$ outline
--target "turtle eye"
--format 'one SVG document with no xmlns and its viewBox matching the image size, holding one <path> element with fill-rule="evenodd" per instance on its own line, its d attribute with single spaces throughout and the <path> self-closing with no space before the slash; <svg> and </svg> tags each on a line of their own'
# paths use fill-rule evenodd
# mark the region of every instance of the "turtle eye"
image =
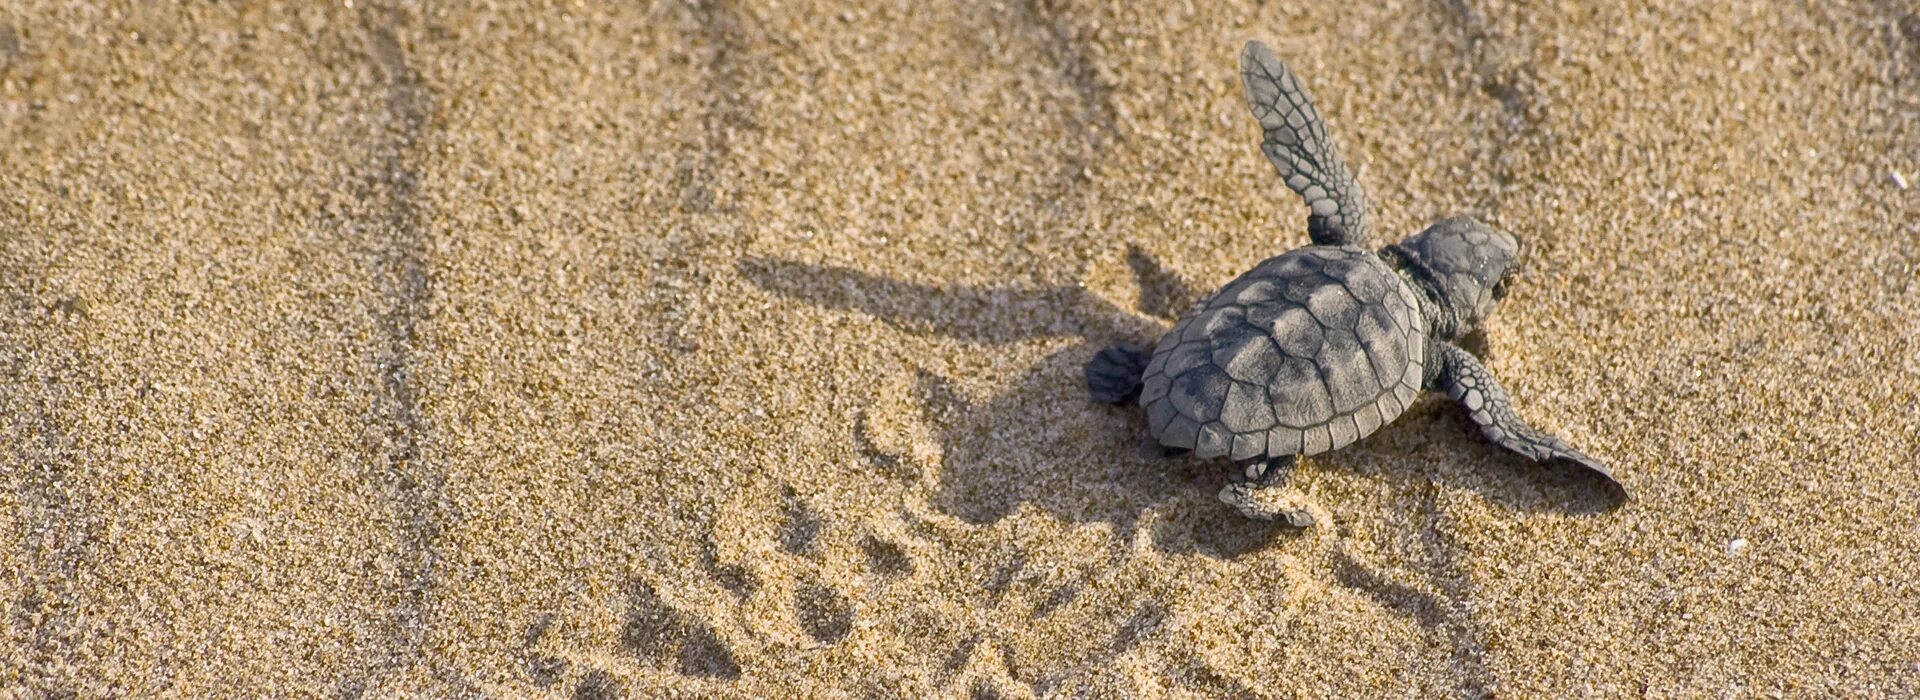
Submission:
<svg viewBox="0 0 1920 700">
<path fill-rule="evenodd" d="M 1494 285 L 1491 291 L 1493 297 L 1496 301 L 1504 299 L 1507 294 L 1507 280 L 1503 279 Z"/>
</svg>

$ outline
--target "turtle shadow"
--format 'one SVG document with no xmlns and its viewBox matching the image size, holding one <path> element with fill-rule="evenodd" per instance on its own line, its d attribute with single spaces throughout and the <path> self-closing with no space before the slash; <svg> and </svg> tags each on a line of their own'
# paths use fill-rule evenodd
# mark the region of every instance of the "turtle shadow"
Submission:
<svg viewBox="0 0 1920 700">
<path fill-rule="evenodd" d="M 1172 316 L 1183 313 L 1202 296 L 1139 248 L 1129 248 L 1128 261 L 1140 291 L 1138 306 L 1161 319 L 1151 322 L 1080 287 L 934 286 L 881 278 L 852 269 L 755 258 L 739 259 L 737 269 L 749 282 L 767 292 L 827 308 L 857 311 L 913 334 L 942 336 L 980 344 L 1003 344 L 1048 337 L 1074 338 L 1080 341 L 1042 359 L 1002 384 L 1003 390 L 984 400 L 969 398 L 950 379 L 917 369 L 911 396 L 937 436 L 942 455 L 929 500 L 942 512 L 976 524 L 994 523 L 1023 507 L 1036 508 L 1067 521 L 1109 523 L 1124 537 L 1132 536 L 1145 512 L 1157 511 L 1151 539 L 1164 551 L 1234 558 L 1295 534 L 1290 529 L 1247 519 L 1215 499 L 1226 478 L 1226 461 L 1147 457 L 1139 447 L 1148 431 L 1143 413 L 1133 405 L 1107 406 L 1089 400 L 1083 366 L 1099 350 L 1118 341 L 1151 346 Z M 1525 465 L 1512 468 L 1523 487 L 1512 491 L 1493 481 L 1483 485 L 1494 502 L 1522 510 L 1599 511 L 1601 502 L 1580 498 L 1578 484 Z M 1326 462 L 1353 465 L 1394 480 L 1426 480 L 1431 470 L 1390 468 L 1380 459 L 1342 455 Z M 854 432 L 869 460 L 887 471 L 906 472 L 908 459 L 876 449 L 857 423 Z M 1470 445 L 1466 427 L 1450 425 L 1437 430 L 1456 433 L 1460 450 L 1497 450 L 1486 443 Z M 1404 418 L 1362 443 L 1413 428 Z"/>
<path fill-rule="evenodd" d="M 1080 368 L 1104 343 L 1082 343 L 1050 355 L 1015 377 L 1004 391 L 983 402 L 971 402 L 954 390 L 949 380 L 924 371 L 916 372 L 915 397 L 938 430 L 943 450 L 938 485 L 929 498 L 937 509 L 973 524 L 992 524 L 1023 508 L 1036 508 L 1064 521 L 1110 523 L 1122 540 L 1132 538 L 1147 511 L 1157 512 L 1150 538 L 1155 547 L 1170 553 L 1197 553 L 1232 559 L 1297 531 L 1245 518 L 1215 498 L 1227 475 L 1222 462 L 1179 458 L 1157 458 L 1143 455 L 1139 445 L 1147 430 L 1144 414 L 1131 407 L 1097 405 L 1088 400 Z"/>
<path fill-rule="evenodd" d="M 1479 428 L 1462 409 L 1442 397 L 1426 394 L 1392 423 L 1344 450 L 1305 458 L 1320 468 L 1345 470 L 1385 480 L 1404 490 L 1416 490 L 1435 484 L 1473 491 L 1502 509 L 1524 513 L 1552 513 L 1574 516 L 1599 516 L 1618 510 L 1628 499 L 1618 482 L 1579 466 L 1557 462 L 1538 464 L 1509 453 L 1477 435 Z M 1438 445 L 1437 453 L 1451 463 L 1467 465 L 1464 469 L 1439 470 L 1416 455 L 1429 445 Z"/>
<path fill-rule="evenodd" d="M 1221 464 L 1182 458 L 1161 459 L 1142 454 L 1140 446 L 1148 428 L 1138 407 L 1097 405 L 1088 398 L 1083 372 L 1086 361 L 1102 348 L 1121 341 L 1149 346 L 1165 328 L 1165 320 L 1148 320 L 1078 286 L 1028 287 L 933 286 L 882 278 L 851 269 L 745 257 L 736 266 L 749 282 L 768 292 L 826 308 L 857 311 L 912 334 L 941 336 L 989 346 L 1050 337 L 1078 339 L 1075 343 L 1044 358 L 1009 378 L 998 393 L 984 399 L 969 397 L 950 379 L 923 369 L 915 370 L 910 397 L 936 436 L 942 454 L 927 497 L 936 510 L 974 524 L 993 524 L 1025 506 L 1071 522 L 1110 524 L 1121 538 L 1131 538 L 1148 511 L 1161 513 L 1151 533 L 1156 548 L 1233 558 L 1289 536 L 1291 531 L 1243 518 L 1214 498 L 1225 478 Z M 1179 313 L 1201 296 L 1143 252 L 1134 248 L 1127 257 L 1140 286 L 1140 306 L 1157 313 Z M 853 435 L 870 463 L 903 479 L 912 479 L 910 459 L 877 448 L 858 420 Z"/>
</svg>

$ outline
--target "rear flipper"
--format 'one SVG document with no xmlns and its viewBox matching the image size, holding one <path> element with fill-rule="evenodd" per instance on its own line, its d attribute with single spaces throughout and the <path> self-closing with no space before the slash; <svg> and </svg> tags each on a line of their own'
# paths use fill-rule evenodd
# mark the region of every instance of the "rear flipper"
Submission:
<svg viewBox="0 0 1920 700">
<path fill-rule="evenodd" d="M 1247 463 L 1243 469 L 1230 473 L 1229 482 L 1217 495 L 1220 501 L 1233 507 L 1244 516 L 1254 520 L 1271 521 L 1296 528 L 1312 527 L 1317 521 L 1307 509 L 1305 497 L 1296 490 L 1290 488 L 1291 477 L 1297 458 L 1293 454 Z"/>
<path fill-rule="evenodd" d="M 1145 349 L 1138 346 L 1123 344 L 1108 347 L 1099 352 L 1086 366 L 1085 375 L 1092 399 L 1099 403 L 1118 404 L 1130 402 L 1137 398 L 1141 389 L 1144 371 L 1149 361 L 1149 355 Z"/>
<path fill-rule="evenodd" d="M 1446 393 L 1451 399 L 1465 407 L 1486 438 L 1504 448 L 1536 462 L 1562 461 L 1582 467 L 1603 478 L 1620 501 L 1627 498 L 1626 489 L 1602 464 L 1555 437 L 1538 431 L 1525 422 L 1513 409 L 1508 394 L 1481 362 L 1466 351 L 1454 345 L 1437 341 L 1430 344 L 1429 356 L 1440 363 L 1440 370 L 1431 388 Z"/>
</svg>

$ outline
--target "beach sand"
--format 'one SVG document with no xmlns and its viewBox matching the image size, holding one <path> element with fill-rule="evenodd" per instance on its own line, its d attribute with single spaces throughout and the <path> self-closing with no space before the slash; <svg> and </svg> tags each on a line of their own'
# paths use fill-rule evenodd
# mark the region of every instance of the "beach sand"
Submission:
<svg viewBox="0 0 1920 700">
<path fill-rule="evenodd" d="M 1046 2 L 958 7 L 806 2 L 317 4 L 110 8 L 24 0 L 0 14 L 0 697 L 1530 697 L 1915 696 L 1920 690 L 1920 2 L 1389 2 L 1149 3 Z M 1214 499 L 1224 465 L 1140 457 L 1141 414 L 1087 402 L 1079 368 L 1108 342 L 1153 340 L 1193 287 L 1208 289 L 1305 240 L 1305 209 L 1271 172 L 1240 94 L 1237 52 L 1256 37 L 1302 74 L 1371 197 L 1379 244 L 1447 215 L 1476 214 L 1527 241 L 1526 269 L 1487 329 L 1490 362 L 1529 419 L 1611 465 L 1635 499 L 1611 511 L 1590 485 L 1509 457 L 1477 438 L 1460 411 L 1431 398 L 1354 448 L 1303 460 L 1296 482 L 1322 526 L 1295 533 L 1244 520 Z"/>
</svg>

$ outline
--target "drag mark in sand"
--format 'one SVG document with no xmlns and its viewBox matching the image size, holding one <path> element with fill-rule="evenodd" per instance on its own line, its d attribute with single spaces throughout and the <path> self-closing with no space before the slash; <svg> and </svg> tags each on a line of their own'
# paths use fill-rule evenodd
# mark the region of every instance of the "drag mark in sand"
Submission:
<svg viewBox="0 0 1920 700">
<path fill-rule="evenodd" d="M 426 434 L 414 374 L 419 327 L 430 292 L 424 258 L 426 234 L 416 200 L 420 177 L 415 160 L 431 104 L 424 85 L 409 63 L 395 29 L 396 11 L 369 9 L 363 14 L 378 75 L 385 81 L 387 128 L 375 148 L 377 167 L 366 184 L 377 217 L 365 227 L 378 233 L 371 268 L 383 306 L 375 312 L 380 344 L 376 357 L 378 381 L 368 426 L 379 450 L 378 479 L 389 495 L 397 529 L 399 597 L 388 622 L 394 629 L 370 676 L 355 683 L 344 694 L 356 697 L 380 677 L 401 669 L 418 657 L 431 625 L 434 579 L 439 558 L 436 543 L 443 515 L 445 475 L 421 453 Z"/>
<path fill-rule="evenodd" d="M 1895 101 L 1887 107 L 1892 114 L 1911 109 L 1914 88 L 1920 85 L 1920 5 L 1910 9 L 1885 0 L 1873 3 L 1874 10 L 1884 24 L 1888 47 L 1887 80 L 1894 88 Z"/>
<path fill-rule="evenodd" d="M 1535 85 L 1537 81 L 1531 61 L 1512 61 L 1508 55 L 1509 49 L 1490 25 L 1486 14 L 1468 0 L 1438 0 L 1443 19 L 1458 38 L 1459 47 L 1480 91 L 1499 103 L 1501 115 L 1499 133 L 1485 135 L 1493 141 L 1491 155 L 1495 182 L 1503 189 L 1515 179 L 1513 160 L 1518 145 L 1526 139 L 1544 135 L 1538 128 L 1542 108 Z M 1499 213 L 1501 193 L 1497 191 L 1479 203 L 1493 214 Z"/>
<path fill-rule="evenodd" d="M 1116 119 L 1106 90 L 1099 84 L 1096 71 L 1083 48 L 1074 38 L 1074 32 L 1060 6 L 1059 0 L 1025 0 L 1016 6 L 1020 21 L 1042 36 L 1041 49 L 1066 83 L 1077 96 L 1081 104 L 1077 109 L 1069 110 L 1072 131 L 1083 136 L 1085 151 L 1068 157 L 1060 187 L 1088 177 L 1095 160 L 1105 148 L 1109 138 L 1116 132 Z M 1049 196 L 1048 201 L 1058 200 L 1058 196 Z"/>
<path fill-rule="evenodd" d="M 692 45 L 710 47 L 700 61 L 700 71 L 707 84 L 700 104 L 699 137 L 685 147 L 679 157 L 675 177 L 680 186 L 683 203 L 690 212 L 704 214 L 715 210 L 718 197 L 713 187 L 727 161 L 732 157 L 736 132 L 754 129 L 740 78 L 737 57 L 743 52 L 747 42 L 740 18 L 730 3 L 723 0 L 698 0 L 690 5 L 698 31 L 690 39 Z"/>
<path fill-rule="evenodd" d="M 1905 49 L 1907 71 L 1897 71 L 1897 74 L 1909 77 L 1920 76 L 1920 14 L 1901 14 L 1894 24 L 1897 28 L 1896 36 L 1899 37 L 1901 47 Z"/>
<path fill-rule="evenodd" d="M 683 323 L 685 310 L 702 306 L 688 298 L 715 284 L 716 255 L 735 256 L 748 247 L 759 228 L 738 215 L 740 193 L 758 189 L 743 181 L 747 172 L 734 164 L 736 143 L 744 134 L 759 130 L 752 117 L 750 61 L 741 59 L 750 44 L 748 25 L 728 0 L 695 0 L 667 5 L 671 14 L 661 19 L 675 31 L 675 60 L 692 68 L 691 90 L 674 93 L 693 97 L 669 100 L 676 112 L 690 115 L 690 125 L 682 128 L 666 158 L 673 168 L 657 218 L 667 222 L 669 248 L 642 252 L 642 258 L 660 279 L 668 276 L 684 280 L 683 291 L 670 293 L 658 302 L 662 329 L 656 337 L 670 351 L 661 355 L 669 362 L 696 354 L 703 346 L 699 325 Z M 633 186 L 649 191 L 660 186 L 649 180 Z M 642 103 L 660 99 L 657 95 L 635 95 Z M 694 401 L 705 387 L 689 387 Z"/>
</svg>

